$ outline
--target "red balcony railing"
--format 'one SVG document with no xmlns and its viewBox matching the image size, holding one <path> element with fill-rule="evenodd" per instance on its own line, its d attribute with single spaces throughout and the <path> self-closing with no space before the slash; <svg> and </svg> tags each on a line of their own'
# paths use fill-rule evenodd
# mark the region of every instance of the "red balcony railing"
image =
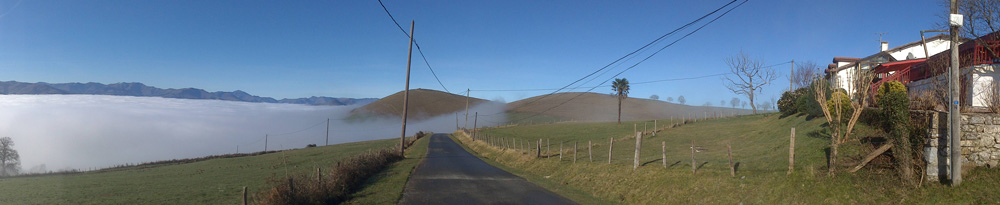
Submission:
<svg viewBox="0 0 1000 205">
<path fill-rule="evenodd" d="M 1000 41 L 984 41 L 980 42 L 977 42 L 973 55 L 973 61 L 975 65 L 982 64 L 996 64 L 1000 63 L 1000 45 Z"/>
</svg>

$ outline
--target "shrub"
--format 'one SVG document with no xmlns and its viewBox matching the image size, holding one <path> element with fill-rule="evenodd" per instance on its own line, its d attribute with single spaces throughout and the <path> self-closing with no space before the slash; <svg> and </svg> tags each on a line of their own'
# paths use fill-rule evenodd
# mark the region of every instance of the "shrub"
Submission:
<svg viewBox="0 0 1000 205">
<path fill-rule="evenodd" d="M 805 114 L 811 117 L 822 117 L 823 115 L 822 109 L 819 104 L 816 100 L 816 96 L 815 92 L 813 88 L 806 88 L 802 91 L 803 93 L 796 102 L 798 112 Z M 827 96 L 830 96 L 830 93 L 827 93 Z"/>
<path fill-rule="evenodd" d="M 904 183 L 909 184 L 913 184 L 913 167 L 915 155 L 913 150 L 918 149 L 911 141 L 911 131 L 909 111 L 909 98 L 905 89 L 900 82 L 889 82 L 879 88 L 877 105 L 882 109 L 881 126 L 880 127 L 888 133 L 890 139 L 895 145 L 892 152 L 897 163 L 897 168 Z"/>
<path fill-rule="evenodd" d="M 852 113 L 851 103 L 850 99 L 846 93 L 841 91 L 837 91 L 832 94 L 829 100 L 827 100 L 828 110 L 832 118 L 836 119 L 838 114 L 837 108 L 839 107 L 839 111 L 841 118 L 845 115 L 849 115 L 849 113 Z"/>
<path fill-rule="evenodd" d="M 391 163 L 401 160 L 403 157 L 399 155 L 398 149 L 389 148 L 358 155 L 344 160 L 340 162 L 319 179 L 314 176 L 291 177 L 284 180 L 278 180 L 276 186 L 257 195 L 258 204 L 338 204 L 343 202 L 370 177 L 378 173 Z"/>
<path fill-rule="evenodd" d="M 897 81 L 891 81 L 884 83 L 877 89 L 876 94 L 876 102 L 877 100 L 884 98 L 882 97 L 888 93 L 892 93 L 901 92 L 905 94 L 906 92 L 906 87 L 901 82 Z"/>
<path fill-rule="evenodd" d="M 782 114 L 784 116 L 795 114 L 797 111 L 797 100 L 802 94 L 796 91 L 790 91 L 784 92 L 779 100 L 778 99 L 777 105 L 779 110 Z"/>
</svg>

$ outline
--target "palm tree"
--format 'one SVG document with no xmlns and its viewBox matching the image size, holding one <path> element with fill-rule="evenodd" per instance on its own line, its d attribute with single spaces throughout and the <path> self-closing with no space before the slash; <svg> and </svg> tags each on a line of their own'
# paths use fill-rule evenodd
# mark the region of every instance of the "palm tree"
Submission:
<svg viewBox="0 0 1000 205">
<path fill-rule="evenodd" d="M 628 80 L 624 78 L 619 78 L 621 79 L 616 78 L 612 85 L 612 90 L 615 91 L 618 99 L 618 124 L 621 124 L 621 107 L 622 101 L 628 97 L 629 89 L 630 89 Z"/>
</svg>

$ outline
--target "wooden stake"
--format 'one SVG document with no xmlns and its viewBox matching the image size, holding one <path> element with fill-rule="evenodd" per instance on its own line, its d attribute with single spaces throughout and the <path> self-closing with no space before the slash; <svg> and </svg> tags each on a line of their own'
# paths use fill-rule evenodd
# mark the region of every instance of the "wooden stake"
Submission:
<svg viewBox="0 0 1000 205">
<path fill-rule="evenodd" d="M 636 132 L 636 145 L 635 149 L 634 162 L 633 171 L 637 169 L 639 165 L 639 161 L 641 148 L 641 143 L 642 133 L 638 132 Z"/>
<path fill-rule="evenodd" d="M 728 155 L 729 159 L 729 164 L 731 172 L 731 176 L 734 177 L 735 177 L 735 171 L 734 162 L 732 157 L 731 144 L 730 142 L 727 142 Z"/>
<path fill-rule="evenodd" d="M 245 185 L 242 190 L 242 203 L 243 205 L 247 205 L 248 204 L 247 197 L 247 188 Z"/>
<path fill-rule="evenodd" d="M 542 141 L 542 139 L 538 139 L 538 142 L 536 144 L 536 158 L 540 158 L 541 156 L 541 147 L 540 145 Z"/>
<path fill-rule="evenodd" d="M 577 159 L 577 155 L 578 149 L 577 144 L 579 143 L 575 142 L 574 143 L 574 152 L 573 150 L 574 154 L 573 163 L 576 163 Z"/>
<path fill-rule="evenodd" d="M 551 151 L 551 147 L 550 140 L 548 139 L 546 139 L 547 148 L 546 151 L 546 158 L 547 158 L 551 157 L 549 156 L 551 152 L 549 151 Z"/>
<path fill-rule="evenodd" d="M 563 150 L 563 142 L 560 142 L 559 153 L 559 158 L 560 162 L 562 160 Z"/>
<path fill-rule="evenodd" d="M 661 150 L 662 156 L 662 163 L 664 168 L 668 167 L 667 166 L 666 156 L 665 151 L 665 141 L 661 141 L 662 151 Z"/>
<path fill-rule="evenodd" d="M 695 142 L 693 139 L 691 145 L 692 163 L 692 170 L 693 174 L 696 174 L 696 167 L 697 165 L 695 157 Z"/>
<path fill-rule="evenodd" d="M 654 136 L 656 136 L 656 133 L 658 129 L 657 128 L 657 120 L 654 120 L 654 128 L 652 134 Z"/>
<path fill-rule="evenodd" d="M 592 162 L 593 162 L 592 149 L 592 143 L 589 139 L 588 141 L 588 151 L 589 161 Z"/>
<path fill-rule="evenodd" d="M 795 144 L 795 127 L 791 128 L 790 139 L 789 159 L 789 163 L 788 170 L 786 175 L 789 175 L 793 173 L 794 167 L 794 160 L 795 150 L 794 152 Z"/>
<path fill-rule="evenodd" d="M 614 141 L 612 136 L 609 141 L 609 151 L 608 160 L 608 164 L 610 164 L 612 163 L 613 143 Z"/>
<path fill-rule="evenodd" d="M 321 168 L 317 168 L 317 176 L 316 174 L 317 181 L 322 182 L 322 175 Z"/>
</svg>

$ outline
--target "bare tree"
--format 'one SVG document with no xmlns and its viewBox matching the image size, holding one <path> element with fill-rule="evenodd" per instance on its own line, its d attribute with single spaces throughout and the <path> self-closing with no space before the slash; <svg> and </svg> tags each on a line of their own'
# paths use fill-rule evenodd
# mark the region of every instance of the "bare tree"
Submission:
<svg viewBox="0 0 1000 205">
<path fill-rule="evenodd" d="M 961 36 L 970 39 L 974 39 L 995 32 L 1000 31 L 1000 1 L 996 0 L 960 0 L 958 4 L 959 13 L 963 14 L 963 26 L 961 30 Z M 938 15 L 944 19 L 936 25 L 940 28 L 948 28 L 947 20 L 950 12 L 950 0 L 943 0 L 938 2 L 943 6 L 940 8 L 946 8 Z M 1000 57 L 1000 52 L 996 48 L 995 44 L 992 46 L 986 46 L 987 53 L 996 58 Z M 986 45 L 991 43 L 980 39 L 975 42 L 979 45 Z M 999 39 L 988 39 L 994 41 Z"/>
<path fill-rule="evenodd" d="M 747 102 L 742 102 L 741 105 L 741 107 L 745 109 L 746 105 L 747 107 Z"/>
<path fill-rule="evenodd" d="M 742 95 L 748 98 L 754 114 L 757 114 L 757 105 L 755 105 L 755 98 L 757 94 L 761 92 L 762 87 L 777 79 L 778 76 L 773 69 L 763 67 L 764 63 L 756 59 L 752 59 L 746 54 L 742 52 L 738 55 L 730 57 L 724 60 L 729 66 L 733 75 L 726 75 L 725 79 L 726 86 L 729 90 L 738 95 Z"/>
<path fill-rule="evenodd" d="M 680 104 L 685 104 L 686 102 L 686 100 L 684 96 L 682 95 L 678 97 L 677 100 Z"/>
<path fill-rule="evenodd" d="M 805 62 L 796 64 L 796 68 L 793 79 L 792 78 L 793 83 L 796 88 L 801 88 L 810 86 L 815 78 L 819 71 L 819 68 L 814 61 L 807 61 Z"/>
<path fill-rule="evenodd" d="M 668 102 L 673 102 L 674 100 L 674 98 L 672 97 L 667 97 L 666 100 Z"/>
<path fill-rule="evenodd" d="M 651 95 L 650 98 L 650 99 L 655 100 L 659 100 L 659 96 L 654 94 L 655 95 Z"/>
<path fill-rule="evenodd" d="M 740 99 L 735 97 L 730 100 L 730 105 L 734 108 L 736 108 L 739 104 L 740 106 Z"/>
<path fill-rule="evenodd" d="M 706 107 L 712 106 L 712 103 L 710 101 L 707 101 L 702 105 Z"/>
<path fill-rule="evenodd" d="M 814 84 L 815 99 L 819 104 L 831 130 L 830 134 L 831 138 L 831 151 L 829 155 L 828 174 L 833 177 L 837 162 L 838 148 L 840 144 L 847 142 L 860 116 L 867 104 L 868 94 L 873 74 L 869 71 L 861 71 L 859 67 L 857 71 L 853 72 L 855 76 L 852 83 L 856 91 L 853 93 L 847 93 L 841 94 L 838 98 L 839 91 L 829 99 L 826 95 L 827 91 L 831 89 L 828 81 L 821 80 Z M 850 101 L 849 105 L 851 110 L 850 118 L 845 119 L 844 115 L 848 112 L 841 103 L 845 100 Z M 834 104 L 828 103 L 828 100 Z M 842 100 L 840 98 L 848 98 Z"/>
<path fill-rule="evenodd" d="M 4 137 L 0 139 L 0 176 L 10 176 L 15 175 L 19 172 L 20 168 L 20 158 L 18 153 L 14 148 L 13 150 L 14 143 L 10 137 Z"/>
<path fill-rule="evenodd" d="M 725 100 L 721 100 L 719 105 L 720 107 L 724 107 L 726 105 L 726 101 Z"/>
</svg>

